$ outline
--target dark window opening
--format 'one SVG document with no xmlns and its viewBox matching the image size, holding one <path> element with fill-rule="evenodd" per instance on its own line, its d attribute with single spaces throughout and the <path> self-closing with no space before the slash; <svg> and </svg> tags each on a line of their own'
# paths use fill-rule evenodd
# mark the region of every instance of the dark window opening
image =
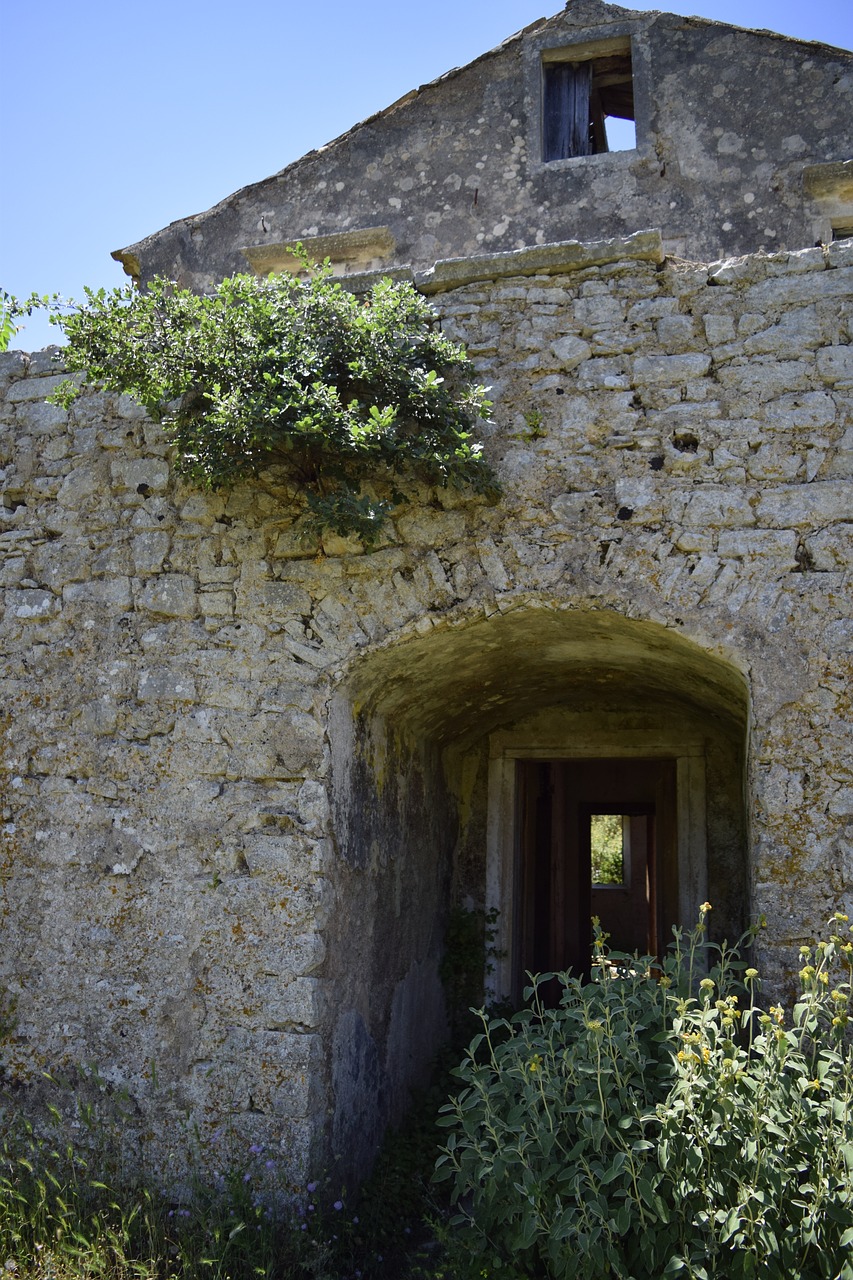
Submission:
<svg viewBox="0 0 853 1280">
<path fill-rule="evenodd" d="M 636 146 L 634 97 L 630 49 L 621 47 L 612 53 L 579 61 L 548 60 L 543 63 L 543 160 L 550 161 L 602 153 L 607 151 L 632 149 Z"/>
<path fill-rule="evenodd" d="M 853 219 L 842 222 L 833 222 L 832 227 L 832 237 L 833 241 L 845 239 L 853 237 Z"/>
</svg>

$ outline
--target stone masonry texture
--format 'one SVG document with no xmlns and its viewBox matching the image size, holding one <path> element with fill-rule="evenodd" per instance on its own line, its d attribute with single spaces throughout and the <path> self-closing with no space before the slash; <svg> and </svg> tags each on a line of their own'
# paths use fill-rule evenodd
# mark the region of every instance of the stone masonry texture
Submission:
<svg viewBox="0 0 853 1280">
<path fill-rule="evenodd" d="M 164 1173 L 189 1142 L 263 1143 L 280 1154 L 292 1181 L 333 1160 L 356 1175 L 368 1167 L 385 1123 L 399 1115 L 445 1030 L 438 970 L 450 901 L 485 901 L 485 743 L 523 717 L 590 703 L 586 672 L 598 673 L 594 695 L 701 706 L 708 741 L 740 743 L 707 764 L 742 801 L 745 827 L 709 834 L 709 880 L 727 893 L 713 848 L 740 849 L 738 902 L 720 906 L 730 923 L 767 916 L 759 948 L 776 989 L 783 992 L 794 952 L 837 907 L 853 912 L 853 759 L 850 748 L 853 526 L 853 240 L 828 246 L 700 263 L 599 247 L 594 266 L 556 256 L 544 273 L 521 253 L 514 276 L 475 262 L 467 282 L 431 292 L 445 332 L 464 340 L 495 405 L 484 443 L 504 489 L 495 505 L 441 489 L 400 510 L 377 551 L 329 537 L 319 544 L 273 471 L 230 492 L 201 493 L 176 479 L 161 431 L 128 399 L 88 391 L 67 413 L 44 402 L 59 376 L 50 353 L 0 355 L 0 639 L 4 656 L 0 680 L 0 991 L 17 1003 L 12 1038 L 2 1049 L 3 1078 L 23 1106 L 40 1091 L 42 1074 L 86 1070 L 98 1104 L 125 1097 L 124 1141 Z"/>
</svg>

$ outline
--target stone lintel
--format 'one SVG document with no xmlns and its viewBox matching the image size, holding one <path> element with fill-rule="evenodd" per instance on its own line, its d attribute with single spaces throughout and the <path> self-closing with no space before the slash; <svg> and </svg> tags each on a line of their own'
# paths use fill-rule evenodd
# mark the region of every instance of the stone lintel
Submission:
<svg viewBox="0 0 853 1280">
<path fill-rule="evenodd" d="M 327 258 L 347 270 L 361 268 L 392 255 L 396 247 L 395 239 L 386 225 L 319 236 L 297 238 L 272 243 L 268 242 L 241 248 L 253 271 L 260 276 L 274 272 L 288 272 L 299 275 L 303 265 L 291 250 L 300 242 L 310 261 L 321 263 Z"/>
<path fill-rule="evenodd" d="M 583 242 L 572 240 L 504 252 L 441 260 L 429 271 L 415 274 L 415 282 L 421 293 L 432 294 L 478 282 L 539 274 L 561 274 L 625 260 L 635 260 L 662 263 L 665 257 L 660 229 L 637 231 L 629 236 L 596 241 Z"/>
<path fill-rule="evenodd" d="M 853 201 L 853 158 L 845 161 L 825 163 L 806 166 L 803 171 L 803 183 L 805 191 L 814 198 L 821 201 L 832 200 Z"/>
</svg>

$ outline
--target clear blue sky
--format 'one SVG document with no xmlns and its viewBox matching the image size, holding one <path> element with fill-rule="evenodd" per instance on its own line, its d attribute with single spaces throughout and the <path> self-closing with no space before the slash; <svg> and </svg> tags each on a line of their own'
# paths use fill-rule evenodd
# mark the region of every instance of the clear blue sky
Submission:
<svg viewBox="0 0 853 1280">
<path fill-rule="evenodd" d="M 80 297 L 83 287 L 119 284 L 126 278 L 109 251 L 132 243 L 176 219 L 206 209 L 239 187 L 266 177 L 417 86 L 467 62 L 538 17 L 558 11 L 558 0 L 436 0 L 415 4 L 407 0 L 362 0 L 361 5 L 334 0 L 297 6 L 287 0 L 224 4 L 219 0 L 75 0 L 42 0 L 38 5 L 6 0 L 0 23 L 2 65 L 2 192 L 0 196 L 0 287 L 19 296 L 36 291 Z M 698 0 L 701 16 L 851 48 L 853 44 L 853 7 L 848 0 L 812 5 L 793 0 Z M 36 350 L 57 336 L 41 317 L 31 320 L 14 345 Z M 696 12 L 695 4 L 675 2 L 663 8 L 686 14 Z"/>
</svg>

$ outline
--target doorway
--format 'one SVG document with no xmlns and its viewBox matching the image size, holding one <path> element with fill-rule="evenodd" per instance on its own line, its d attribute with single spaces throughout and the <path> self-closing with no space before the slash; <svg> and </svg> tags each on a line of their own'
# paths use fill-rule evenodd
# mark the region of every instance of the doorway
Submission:
<svg viewBox="0 0 853 1280">
<path fill-rule="evenodd" d="M 676 761 L 672 759 L 517 759 L 516 763 L 516 868 L 512 997 L 518 1002 L 528 973 L 571 969 L 577 975 L 589 975 L 592 946 L 592 917 L 597 916 L 613 950 L 661 955 L 677 917 L 679 899 L 676 802 Z"/>
</svg>

